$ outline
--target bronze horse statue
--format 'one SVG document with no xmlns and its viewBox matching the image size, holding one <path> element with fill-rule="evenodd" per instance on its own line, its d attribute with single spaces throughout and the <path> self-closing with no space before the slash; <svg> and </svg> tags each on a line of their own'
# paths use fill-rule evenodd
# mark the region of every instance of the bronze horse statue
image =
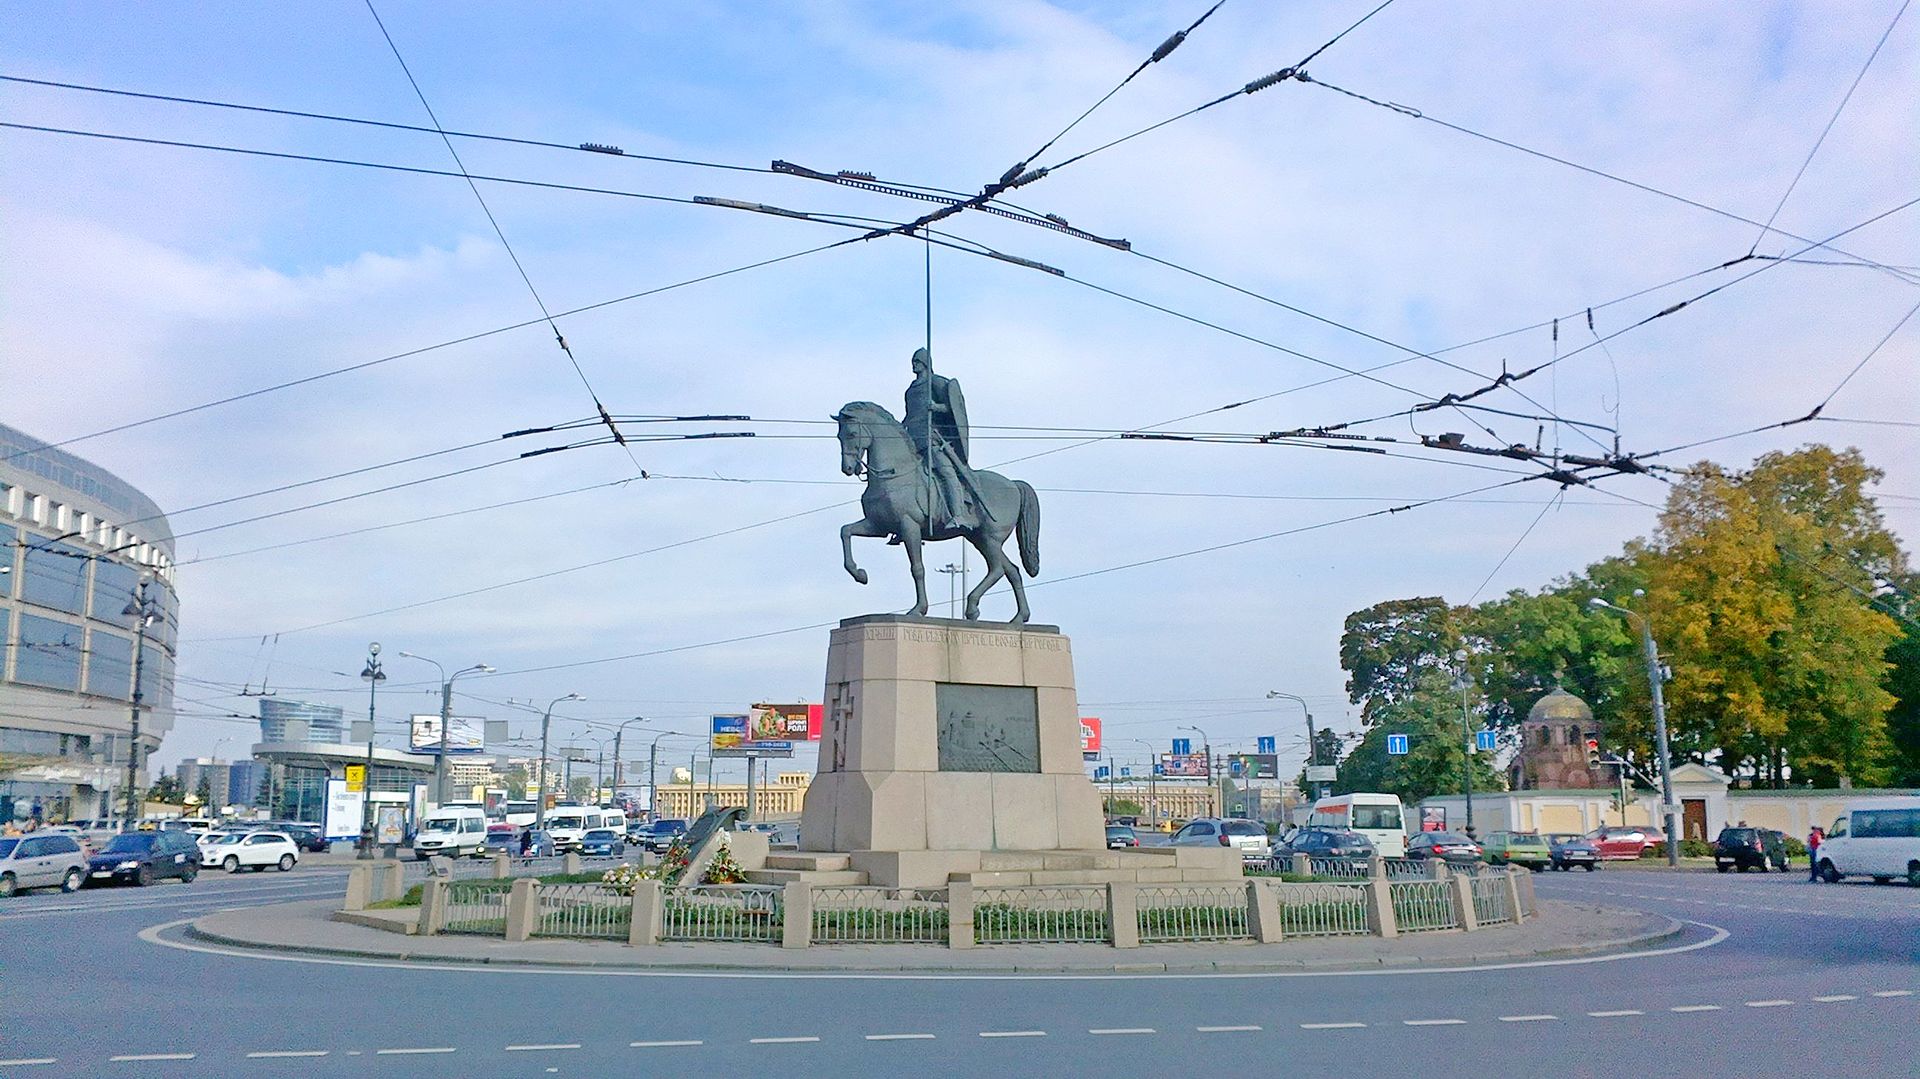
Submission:
<svg viewBox="0 0 1920 1079">
<path fill-rule="evenodd" d="M 964 618 L 978 619 L 980 599 L 1002 578 L 1010 582 L 1017 608 L 1012 624 L 1025 624 L 1030 618 L 1021 566 L 1029 577 L 1039 574 L 1039 501 L 1031 485 L 984 470 L 970 474 L 981 502 L 982 525 L 977 528 L 959 528 L 945 522 L 929 522 L 930 497 L 925 465 L 910 435 L 885 407 L 865 401 L 849 403 L 832 416 L 838 425 L 842 473 L 867 478 L 861 501 L 864 518 L 840 528 L 845 569 L 860 585 L 868 583 L 868 574 L 853 561 L 851 537 L 892 537 L 905 548 L 916 590 L 916 603 L 909 613 L 921 617 L 929 610 L 922 547 L 925 542 L 964 538 L 981 554 L 988 572 L 966 595 Z M 1016 568 L 1002 548 L 1009 537 L 1017 533 L 1021 565 Z"/>
</svg>

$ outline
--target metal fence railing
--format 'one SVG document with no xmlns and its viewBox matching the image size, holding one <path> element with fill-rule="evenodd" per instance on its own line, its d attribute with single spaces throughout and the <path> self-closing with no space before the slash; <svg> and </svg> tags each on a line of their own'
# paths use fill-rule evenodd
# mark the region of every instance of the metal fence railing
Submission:
<svg viewBox="0 0 1920 1079">
<path fill-rule="evenodd" d="M 812 944 L 857 943 L 913 943 L 946 944 L 948 939 L 949 913 L 944 892 L 937 890 L 898 890 L 865 886 L 822 886 L 812 889 Z"/>
<path fill-rule="evenodd" d="M 1341 857 L 1331 858 L 1314 857 L 1309 859 L 1309 867 L 1312 874 L 1317 877 L 1347 880 L 1363 880 L 1368 878 L 1370 874 L 1369 861 L 1364 858 Z"/>
<path fill-rule="evenodd" d="M 1280 883 L 1271 886 L 1278 898 L 1282 931 L 1285 937 L 1316 936 L 1365 935 L 1369 932 L 1365 884 L 1327 883 Z"/>
<path fill-rule="evenodd" d="M 1103 885 L 981 887 L 975 890 L 974 929 L 977 943 L 1106 943 L 1112 941 L 1107 906 L 1107 888 Z"/>
<path fill-rule="evenodd" d="M 1484 926 L 1511 922 L 1515 920 L 1511 895 L 1508 888 L 1508 882 L 1504 874 L 1481 874 L 1473 877 L 1469 882 L 1476 924 Z"/>
<path fill-rule="evenodd" d="M 1450 883 L 1438 880 L 1391 881 L 1388 886 L 1391 894 L 1397 927 L 1403 933 L 1456 928 L 1457 924 L 1454 913 Z"/>
<path fill-rule="evenodd" d="M 538 911 L 534 931 L 536 936 L 626 939 L 631 925 L 633 900 L 606 885 L 577 883 L 542 885 L 537 887 Z"/>
<path fill-rule="evenodd" d="M 1251 938 L 1247 888 L 1243 885 L 1164 884 L 1139 886 L 1137 897 L 1137 922 L 1139 938 L 1142 943 L 1238 940 Z"/>
<path fill-rule="evenodd" d="M 700 885 L 669 889 L 665 895 L 662 940 L 682 941 L 779 942 L 783 931 L 784 908 L 781 888 L 772 886 L 738 885 Z"/>
<path fill-rule="evenodd" d="M 1385 874 L 1388 880 L 1407 880 L 1430 879 L 1434 876 L 1434 864 L 1431 859 L 1383 858 Z"/>
<path fill-rule="evenodd" d="M 506 927 L 506 909 L 511 882 L 490 880 L 456 880 L 448 882 L 446 912 L 442 927 L 444 932 L 495 935 L 504 936 Z"/>
</svg>

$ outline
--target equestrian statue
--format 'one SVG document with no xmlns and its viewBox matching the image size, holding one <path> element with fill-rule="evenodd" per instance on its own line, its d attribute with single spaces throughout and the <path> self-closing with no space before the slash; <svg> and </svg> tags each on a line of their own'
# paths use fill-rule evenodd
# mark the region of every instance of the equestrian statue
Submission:
<svg viewBox="0 0 1920 1079">
<path fill-rule="evenodd" d="M 1021 569 L 1030 577 L 1039 574 L 1039 503 L 1034 489 L 1023 481 L 1011 481 L 991 471 L 975 471 L 969 464 L 969 426 L 964 398 L 957 380 L 934 374 L 930 352 L 922 347 L 911 357 L 914 380 L 905 394 L 905 420 L 897 420 L 883 406 L 865 401 L 849 403 L 835 413 L 843 474 L 865 476 L 866 485 L 861 502 L 864 518 L 840 528 L 845 569 L 860 585 L 868 583 L 868 574 L 853 561 L 851 537 L 886 537 L 905 548 L 916 589 L 916 603 L 909 613 L 921 617 L 929 610 L 922 551 L 924 542 L 963 538 L 981 554 L 988 572 L 966 595 L 964 618 L 978 620 L 980 599 L 1002 578 L 1010 582 L 1017 608 L 1012 624 L 1025 624 L 1030 616 Z M 1003 550 L 1006 540 L 1017 533 L 1021 567 L 1015 566 Z"/>
</svg>

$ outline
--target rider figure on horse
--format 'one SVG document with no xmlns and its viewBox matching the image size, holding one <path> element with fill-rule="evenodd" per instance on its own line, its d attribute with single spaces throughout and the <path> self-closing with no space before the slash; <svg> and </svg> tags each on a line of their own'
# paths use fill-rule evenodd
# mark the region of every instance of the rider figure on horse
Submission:
<svg viewBox="0 0 1920 1079">
<path fill-rule="evenodd" d="M 928 476 L 929 518 L 937 531 L 975 531 L 987 523 L 985 506 L 969 463 L 969 426 L 963 394 L 957 380 L 934 374 L 929 350 L 921 348 L 912 355 L 913 382 L 906 391 L 903 425 L 916 446 Z"/>
</svg>

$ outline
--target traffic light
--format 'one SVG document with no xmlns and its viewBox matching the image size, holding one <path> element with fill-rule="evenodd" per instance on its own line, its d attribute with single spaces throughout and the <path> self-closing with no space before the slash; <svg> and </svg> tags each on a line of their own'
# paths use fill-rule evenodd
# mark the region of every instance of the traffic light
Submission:
<svg viewBox="0 0 1920 1079">
<path fill-rule="evenodd" d="M 1595 738 L 1590 737 L 1585 740 L 1588 768 L 1596 768 L 1600 766 L 1602 761 L 1599 741 Z"/>
</svg>

